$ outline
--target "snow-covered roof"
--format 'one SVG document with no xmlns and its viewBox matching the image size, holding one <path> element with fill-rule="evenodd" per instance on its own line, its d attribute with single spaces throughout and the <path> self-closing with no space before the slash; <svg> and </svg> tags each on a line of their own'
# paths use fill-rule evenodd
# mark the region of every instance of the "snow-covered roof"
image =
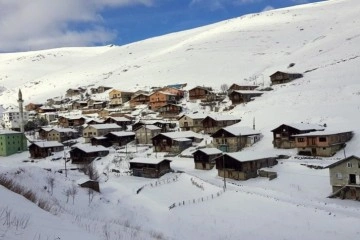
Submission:
<svg viewBox="0 0 360 240">
<path fill-rule="evenodd" d="M 141 163 L 154 164 L 158 164 L 163 161 L 166 159 L 160 158 L 146 158 L 138 157 L 136 158 L 135 158 L 129 161 L 131 163 Z M 167 160 L 167 159 L 165 160 L 169 161 L 171 160 Z"/>
<path fill-rule="evenodd" d="M 245 136 L 252 135 L 256 135 L 260 134 L 260 132 L 252 129 L 252 128 L 245 126 L 232 125 L 224 128 L 222 129 L 236 136 L 241 136 L 239 135 Z"/>
<path fill-rule="evenodd" d="M 154 125 L 143 125 L 146 129 L 153 130 L 160 130 L 162 129 Z"/>
<path fill-rule="evenodd" d="M 226 153 L 223 155 L 227 155 L 231 157 L 240 162 L 244 162 L 256 160 L 260 159 L 271 158 L 275 158 L 278 156 L 271 154 L 267 154 L 256 152 L 246 151 L 248 152 L 239 151 L 241 152 Z"/>
<path fill-rule="evenodd" d="M 136 134 L 133 132 L 120 131 L 118 132 L 109 132 L 112 134 L 119 137 L 128 136 L 132 136 Z"/>
<path fill-rule="evenodd" d="M 132 121 L 125 117 L 109 117 L 112 119 L 118 122 L 122 122 L 123 121 L 125 122 Z"/>
<path fill-rule="evenodd" d="M 293 135 L 294 137 L 307 136 L 323 136 L 334 135 L 342 133 L 353 132 L 351 131 L 339 131 L 331 130 L 333 131 L 328 131 L 324 130 L 326 131 L 316 131 L 308 133 L 300 134 Z"/>
<path fill-rule="evenodd" d="M 249 94 L 263 94 L 263 92 L 259 91 L 245 90 L 235 90 L 232 92 L 236 92 L 244 95 Z"/>
<path fill-rule="evenodd" d="M 202 148 L 197 150 L 200 151 L 208 155 L 212 155 L 224 153 L 222 151 L 216 148 Z"/>
<path fill-rule="evenodd" d="M 325 129 L 324 127 L 316 124 L 302 123 L 291 123 L 287 124 L 283 124 L 286 125 L 295 129 L 297 129 L 301 131 L 312 130 L 316 130 L 320 131 Z"/>
<path fill-rule="evenodd" d="M 74 129 L 70 128 L 54 128 L 49 131 L 54 130 L 58 132 L 64 132 L 62 133 L 71 132 L 76 133 L 78 132 Z"/>
<path fill-rule="evenodd" d="M 192 113 L 188 114 L 185 114 L 180 117 L 180 118 L 187 117 L 191 118 L 192 119 L 203 119 L 207 117 L 208 116 L 207 114 L 197 113 Z"/>
<path fill-rule="evenodd" d="M 99 145 L 95 146 L 89 145 L 78 144 L 80 145 L 76 145 L 75 148 L 77 148 L 83 151 L 84 152 L 88 153 L 93 152 L 105 151 L 109 151 L 108 149 L 103 146 Z"/>
<path fill-rule="evenodd" d="M 191 139 L 187 138 L 177 138 L 173 140 L 180 142 L 184 142 L 191 141 Z"/>
<path fill-rule="evenodd" d="M 230 115 L 220 114 L 222 115 L 218 114 L 212 114 L 208 115 L 208 117 L 213 119 L 217 121 L 224 121 L 237 120 L 241 120 L 241 117 L 237 116 Z"/>
<path fill-rule="evenodd" d="M 1 129 L 0 131 L 0 135 L 11 134 L 19 134 L 22 132 L 19 132 L 11 130 Z"/>
<path fill-rule="evenodd" d="M 33 144 L 34 144 L 41 148 L 54 147 L 59 147 L 63 146 L 63 144 L 57 141 L 41 141 L 36 142 L 33 142 Z"/>
<path fill-rule="evenodd" d="M 162 133 L 160 134 L 168 137 L 172 139 L 183 138 L 192 138 L 190 137 L 199 138 L 203 138 L 202 135 L 199 134 L 192 131 L 185 131 L 181 132 L 177 131 L 178 132 L 172 132 Z"/>
<path fill-rule="evenodd" d="M 111 128 L 117 129 L 121 129 L 121 127 L 119 125 L 115 124 L 93 124 L 95 125 L 90 125 L 87 127 L 92 127 L 98 130 L 103 129 L 113 129 Z"/>
</svg>

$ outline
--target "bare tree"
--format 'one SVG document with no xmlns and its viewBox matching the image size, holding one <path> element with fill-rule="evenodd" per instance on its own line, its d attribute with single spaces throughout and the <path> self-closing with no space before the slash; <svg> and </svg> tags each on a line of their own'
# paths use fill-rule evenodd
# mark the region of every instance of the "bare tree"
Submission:
<svg viewBox="0 0 360 240">
<path fill-rule="evenodd" d="M 95 181 L 98 180 L 99 176 L 98 172 L 93 163 L 92 163 L 88 165 L 85 170 L 85 174 L 87 174 L 88 175 L 90 179 Z"/>
<path fill-rule="evenodd" d="M 49 186 L 51 193 L 51 195 L 53 195 L 53 191 L 55 183 L 55 178 L 52 176 L 48 176 L 46 179 L 46 181 Z"/>
<path fill-rule="evenodd" d="M 70 194 L 72 197 L 73 203 L 74 205 L 75 196 L 77 195 L 78 191 L 77 187 L 75 186 L 77 185 L 72 185 L 72 187 L 70 189 Z"/>
<path fill-rule="evenodd" d="M 227 84 L 222 84 L 220 87 L 221 91 L 225 94 L 228 90 L 229 88 Z"/>
<path fill-rule="evenodd" d="M 94 190 L 90 188 L 89 187 L 87 191 L 89 200 L 89 206 L 92 201 L 94 197 Z"/>
<path fill-rule="evenodd" d="M 69 188 L 64 190 L 63 189 L 63 193 L 67 198 L 66 204 L 67 202 L 68 204 L 69 198 L 71 195 L 71 188 Z"/>
</svg>

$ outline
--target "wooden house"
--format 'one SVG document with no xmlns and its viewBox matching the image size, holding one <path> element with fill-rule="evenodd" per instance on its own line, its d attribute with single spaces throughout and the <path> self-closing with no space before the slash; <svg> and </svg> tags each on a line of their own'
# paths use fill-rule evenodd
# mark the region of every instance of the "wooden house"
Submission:
<svg viewBox="0 0 360 240">
<path fill-rule="evenodd" d="M 109 106 L 111 108 L 122 106 L 125 102 L 128 102 L 131 98 L 133 94 L 133 92 L 123 91 L 118 90 L 114 89 L 109 92 L 109 97 L 110 101 Z"/>
<path fill-rule="evenodd" d="M 64 148 L 63 144 L 62 144 L 57 141 L 46 141 L 42 142 L 34 142 L 31 144 L 29 146 L 30 157 L 35 159 L 40 158 L 45 158 L 49 156 L 54 152 L 59 152 L 64 150 Z"/>
<path fill-rule="evenodd" d="M 232 125 L 221 129 L 210 136 L 213 137 L 213 145 L 217 148 L 224 152 L 236 152 L 241 150 L 245 147 L 250 146 L 259 141 L 261 136 L 260 132 L 256 131 L 249 127 L 236 126 Z"/>
<path fill-rule="evenodd" d="M 100 110 L 106 108 L 108 104 L 108 101 L 96 100 L 89 100 L 88 103 L 88 109 L 96 109 Z"/>
<path fill-rule="evenodd" d="M 161 133 L 161 128 L 158 127 L 154 125 L 143 125 L 135 131 L 135 133 L 136 139 L 138 144 L 152 144 L 152 138 Z"/>
<path fill-rule="evenodd" d="M 112 87 L 103 86 L 99 86 L 95 88 L 91 88 L 90 90 L 92 94 L 104 93 L 106 91 L 112 89 Z"/>
<path fill-rule="evenodd" d="M 162 91 L 157 91 L 150 95 L 149 106 L 150 109 L 155 110 L 167 104 L 176 104 L 178 98 L 177 95 L 170 93 Z"/>
<path fill-rule="evenodd" d="M 43 106 L 39 107 L 39 108 L 37 112 L 40 113 L 52 113 L 57 112 L 57 109 L 53 108 L 55 107 L 46 106 Z"/>
<path fill-rule="evenodd" d="M 41 127 L 38 131 L 38 138 L 43 140 L 47 140 L 48 136 L 48 133 L 54 128 L 50 127 Z"/>
<path fill-rule="evenodd" d="M 73 110 L 78 110 L 83 109 L 88 107 L 88 101 L 84 100 L 83 101 L 77 100 L 78 101 L 73 101 L 70 105 L 70 109 Z"/>
<path fill-rule="evenodd" d="M 75 127 L 83 125 L 85 122 L 85 118 L 81 116 L 67 116 L 69 117 L 64 116 L 60 116 L 58 119 L 58 125 L 61 127 L 66 128 L 71 127 Z"/>
<path fill-rule="evenodd" d="M 141 94 L 136 95 L 131 99 L 129 103 L 131 108 L 133 108 L 139 105 L 145 105 L 149 104 L 150 98 L 150 94 L 143 93 L 139 93 Z"/>
<path fill-rule="evenodd" d="M 113 145 L 112 144 L 107 137 L 103 136 L 99 136 L 101 137 L 94 137 L 90 138 L 90 141 L 91 145 L 96 146 L 100 145 L 105 147 L 109 147 Z"/>
<path fill-rule="evenodd" d="M 248 91 L 246 90 L 250 91 L 254 90 L 259 87 L 256 85 L 243 85 L 235 84 L 235 83 L 231 85 L 228 90 L 229 92 L 237 90 L 240 91 Z"/>
<path fill-rule="evenodd" d="M 218 176 L 228 178 L 236 180 L 246 180 L 250 178 L 254 178 L 258 176 L 258 170 L 267 167 L 271 167 L 277 164 L 276 156 L 271 156 L 262 154 L 255 152 L 235 152 L 233 153 L 225 153 L 223 156 L 216 159 L 216 168 L 218 171 Z"/>
<path fill-rule="evenodd" d="M 38 112 L 41 106 L 42 108 L 43 104 L 30 103 L 26 105 L 25 106 L 25 110 L 28 111 L 34 111 Z"/>
<path fill-rule="evenodd" d="M 185 114 L 180 117 L 179 116 L 178 122 L 179 120 L 179 126 L 182 131 L 189 131 L 199 132 L 203 130 L 203 123 L 202 121 L 208 116 L 204 114 L 195 113 L 197 114 Z"/>
<path fill-rule="evenodd" d="M 132 131 L 135 131 L 144 125 L 154 125 L 160 128 L 161 130 L 161 132 L 165 132 L 174 131 L 177 125 L 177 121 L 165 120 L 159 119 L 155 119 L 153 120 L 142 120 L 137 122 L 132 125 Z"/>
<path fill-rule="evenodd" d="M 303 134 L 293 135 L 295 138 L 295 144 L 297 148 L 299 155 L 316 156 L 328 157 L 333 156 L 336 152 L 344 147 L 346 142 L 350 140 L 353 136 L 353 131 L 317 131 Z"/>
<path fill-rule="evenodd" d="M 204 133 L 208 134 L 212 134 L 221 129 L 222 128 L 232 125 L 241 121 L 241 118 L 236 116 L 231 115 L 227 115 L 223 114 L 224 115 L 209 115 L 205 118 L 204 118 L 202 122 L 204 131 Z"/>
<path fill-rule="evenodd" d="M 109 117 L 103 122 L 107 124 L 113 123 L 111 124 L 116 124 L 122 128 L 124 130 L 126 130 L 128 127 L 129 126 L 133 124 L 133 120 L 130 119 L 126 117 L 111 117 L 113 116 Z"/>
<path fill-rule="evenodd" d="M 121 131 L 122 129 L 121 127 L 116 124 L 97 124 L 93 125 L 89 125 L 83 129 L 83 135 L 85 142 L 85 143 L 89 143 L 91 138 L 94 137 L 98 137 L 103 136 L 111 132 Z"/>
<path fill-rule="evenodd" d="M 216 160 L 215 159 L 221 156 L 222 156 L 223 152 L 216 148 L 202 148 L 197 150 L 193 153 L 194 158 L 195 168 L 195 169 L 208 170 L 212 169 L 215 165 L 216 164 Z"/>
<path fill-rule="evenodd" d="M 133 159 L 129 161 L 130 165 L 130 169 L 132 172 L 133 176 L 143 177 L 148 178 L 158 178 L 167 173 L 171 171 L 170 164 L 171 161 L 166 159 L 160 158 L 142 158 L 138 157 Z"/>
<path fill-rule="evenodd" d="M 161 88 L 158 90 L 156 91 L 160 91 L 170 93 L 174 95 L 176 95 L 176 99 L 179 100 L 184 97 L 185 92 L 182 90 L 181 89 L 168 86 Z"/>
<path fill-rule="evenodd" d="M 325 128 L 321 126 L 313 124 L 301 123 L 292 123 L 288 124 L 282 124 L 276 128 L 272 130 L 273 134 L 273 142 L 272 142 L 275 148 L 280 148 L 285 149 L 296 148 L 294 135 L 312 132 L 317 131 L 323 131 Z"/>
<path fill-rule="evenodd" d="M 174 104 L 167 104 L 161 107 L 156 110 L 161 116 L 169 118 L 178 116 L 182 111 L 182 106 Z"/>
<path fill-rule="evenodd" d="M 360 200 L 360 158 L 356 156 L 350 156 L 334 163 L 328 166 L 330 174 L 330 183 L 332 187 L 333 194 L 329 197 L 335 197 L 335 196 L 339 197 L 343 199 L 347 199 Z"/>
<path fill-rule="evenodd" d="M 206 100 L 210 98 L 214 95 L 213 91 L 211 87 L 206 87 L 198 86 L 193 88 L 188 91 L 189 95 L 189 100 L 195 100 L 199 99 L 202 100 Z"/>
<path fill-rule="evenodd" d="M 85 93 L 86 89 L 80 87 L 78 88 L 71 88 L 67 90 L 65 95 L 66 97 L 70 97 L 77 96 L 83 93 Z"/>
<path fill-rule="evenodd" d="M 133 132 L 118 131 L 116 132 L 111 132 L 103 136 L 114 146 L 123 146 L 129 143 L 130 142 L 135 140 L 135 133 Z"/>
<path fill-rule="evenodd" d="M 106 148 L 102 146 L 81 145 L 77 145 L 77 146 L 73 148 L 69 151 L 71 160 L 72 160 L 72 163 L 77 164 L 87 164 L 92 162 L 95 158 L 99 157 L 103 157 L 109 154 L 109 150 Z"/>
<path fill-rule="evenodd" d="M 73 139 L 79 138 L 80 136 L 79 132 L 74 129 L 70 128 L 52 128 L 47 134 L 47 138 L 45 138 L 49 141 L 55 141 L 63 143 L 61 142 L 67 141 Z"/>
<path fill-rule="evenodd" d="M 166 152 L 179 153 L 188 148 L 191 147 L 193 142 L 200 142 L 203 138 L 202 136 L 198 134 L 191 131 L 187 131 L 183 132 L 171 132 L 158 134 L 158 135 L 152 138 L 152 142 L 155 150 L 157 152 Z"/>
<path fill-rule="evenodd" d="M 270 78 L 272 85 L 279 84 L 287 83 L 295 79 L 302 78 L 303 76 L 303 74 L 299 73 L 293 73 L 278 71 L 271 75 L 270 74 Z"/>
<path fill-rule="evenodd" d="M 239 90 L 233 90 L 235 91 L 231 91 L 228 96 L 230 100 L 231 100 L 233 105 L 250 102 L 251 100 L 252 102 L 253 98 L 260 96 L 264 93 L 259 91 Z"/>
</svg>

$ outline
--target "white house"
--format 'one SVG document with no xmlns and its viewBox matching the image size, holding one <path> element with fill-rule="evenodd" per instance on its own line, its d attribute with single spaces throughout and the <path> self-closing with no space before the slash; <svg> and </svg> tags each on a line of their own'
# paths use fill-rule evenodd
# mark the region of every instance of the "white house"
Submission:
<svg viewBox="0 0 360 240">
<path fill-rule="evenodd" d="M 20 112 L 18 108 L 16 109 L 10 109 L 3 112 L 2 116 L 2 120 L 4 124 L 4 128 L 7 129 L 20 129 L 21 120 L 20 117 Z M 29 112 L 25 111 L 23 113 L 23 120 L 24 124 L 28 122 L 29 118 L 28 113 Z"/>
</svg>

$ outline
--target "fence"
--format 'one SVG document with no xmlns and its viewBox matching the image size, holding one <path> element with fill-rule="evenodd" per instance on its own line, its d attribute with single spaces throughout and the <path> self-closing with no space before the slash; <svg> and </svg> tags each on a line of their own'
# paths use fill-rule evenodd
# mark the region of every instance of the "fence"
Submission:
<svg viewBox="0 0 360 240">
<path fill-rule="evenodd" d="M 169 206 L 169 210 L 173 209 L 173 208 L 187 205 L 199 203 L 206 201 L 212 200 L 213 199 L 217 197 L 220 197 L 224 192 L 224 190 L 222 190 L 214 194 L 208 195 L 210 196 L 201 197 L 196 199 L 188 200 L 184 200 L 177 203 L 173 203 L 173 204 Z"/>
<path fill-rule="evenodd" d="M 158 180 L 153 183 L 146 184 L 139 188 L 136 192 L 137 194 L 141 193 L 139 192 L 146 187 L 157 187 L 165 184 L 169 184 L 175 182 L 177 182 L 179 178 L 179 175 L 175 175 L 174 177 Z"/>
</svg>

